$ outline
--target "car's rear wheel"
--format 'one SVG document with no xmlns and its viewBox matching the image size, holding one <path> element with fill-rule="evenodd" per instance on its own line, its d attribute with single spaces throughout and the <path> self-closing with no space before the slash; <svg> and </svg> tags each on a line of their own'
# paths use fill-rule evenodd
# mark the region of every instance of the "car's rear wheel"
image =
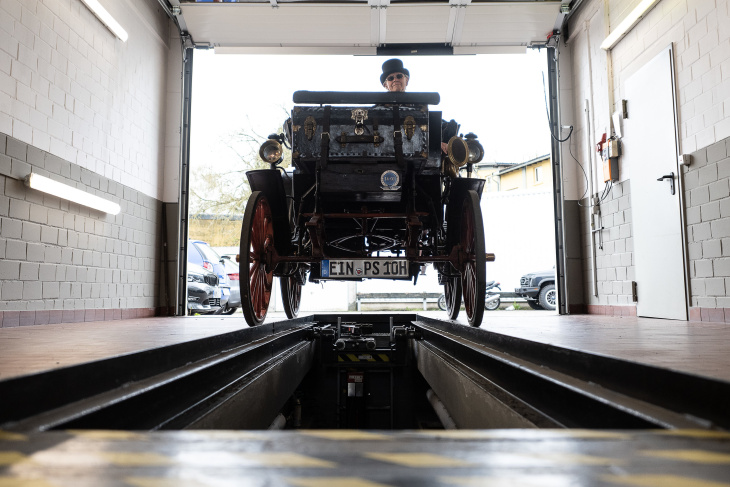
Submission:
<svg viewBox="0 0 730 487">
<path fill-rule="evenodd" d="M 492 311 L 498 309 L 501 303 L 501 298 L 497 297 L 497 299 L 485 304 L 485 309 L 488 310 Z M 484 298 L 486 303 L 486 299 L 487 299 L 492 296 L 488 296 Z"/>
<path fill-rule="evenodd" d="M 252 193 L 248 201 L 243 220 L 241 238 L 240 261 L 239 265 L 242 309 L 245 318 L 250 327 L 262 324 L 266 316 L 270 301 L 273 279 L 273 270 L 266 263 L 274 249 L 273 221 L 270 207 L 266 197 L 263 193 L 258 191 Z"/>
<path fill-rule="evenodd" d="M 482 215 L 479 201 L 479 197 L 475 191 L 469 190 L 463 204 L 461 224 L 461 235 L 460 242 L 465 255 L 465 262 L 461 271 L 461 283 L 464 300 L 464 304 L 469 324 L 474 327 L 479 327 L 482 321 L 485 305 L 486 258 Z"/>
</svg>

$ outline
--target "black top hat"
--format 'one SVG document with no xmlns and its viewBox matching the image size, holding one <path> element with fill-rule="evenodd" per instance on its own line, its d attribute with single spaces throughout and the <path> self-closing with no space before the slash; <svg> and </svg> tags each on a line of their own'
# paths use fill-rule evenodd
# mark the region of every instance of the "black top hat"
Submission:
<svg viewBox="0 0 730 487">
<path fill-rule="evenodd" d="M 403 67 L 403 63 L 400 59 L 395 58 L 387 60 L 383 63 L 382 68 L 383 72 L 380 77 L 381 84 L 383 84 L 389 75 L 395 73 L 402 73 L 409 77 L 410 77 L 409 71 Z"/>
</svg>

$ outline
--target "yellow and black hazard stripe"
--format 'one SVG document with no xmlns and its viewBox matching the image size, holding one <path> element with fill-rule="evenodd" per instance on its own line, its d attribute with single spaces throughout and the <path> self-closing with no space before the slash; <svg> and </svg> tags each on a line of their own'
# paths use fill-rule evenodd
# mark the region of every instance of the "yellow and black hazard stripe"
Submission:
<svg viewBox="0 0 730 487">
<path fill-rule="evenodd" d="M 387 354 L 379 353 L 338 353 L 338 362 L 390 362 L 390 358 Z"/>
</svg>

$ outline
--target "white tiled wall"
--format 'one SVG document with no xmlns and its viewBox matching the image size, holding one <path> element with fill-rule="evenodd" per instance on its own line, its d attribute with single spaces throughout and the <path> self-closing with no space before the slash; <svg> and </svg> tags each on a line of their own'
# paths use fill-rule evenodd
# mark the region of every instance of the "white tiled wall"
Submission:
<svg viewBox="0 0 730 487">
<path fill-rule="evenodd" d="M 105 7 L 129 33 L 129 41 L 123 43 L 103 25 L 80 0 L 1 0 L 0 5 L 0 131 L 52 154 L 158 199 L 162 199 L 167 61 L 169 49 L 169 22 L 155 0 L 100 0 Z"/>
<path fill-rule="evenodd" d="M 168 182 L 168 202 L 177 202 L 180 106 L 180 41 L 175 28 L 155 0 L 100 0 L 130 35 L 126 44 L 114 36 L 79 0 L 0 0 L 0 327 L 147 316 L 168 305 L 160 278 L 163 199 Z M 31 170 L 121 204 L 121 214 L 110 216 L 24 187 L 22 180 Z M 165 174 L 165 160 L 172 169 Z"/>
<path fill-rule="evenodd" d="M 662 0 L 612 49 L 610 62 L 614 77 L 610 78 L 607 53 L 599 48 L 607 32 L 603 0 L 587 1 L 571 22 L 568 49 L 573 60 L 575 115 L 580 130 L 584 128 L 583 108 L 585 99 L 589 98 L 594 122 L 591 140 L 594 144 L 608 126 L 611 113 L 616 106 L 609 106 L 610 99 L 620 100 L 623 92 L 623 82 L 643 65 L 671 43 L 675 49 L 675 64 L 678 93 L 678 115 L 680 126 L 680 145 L 682 153 L 690 153 L 724 139 L 730 135 L 730 2 L 726 0 Z M 609 22 L 614 25 L 621 21 L 626 14 L 638 4 L 639 0 L 609 0 Z M 574 149 L 581 153 L 583 160 L 589 160 L 589 147 L 584 136 L 573 139 Z M 620 171 L 623 180 L 630 178 L 630 168 Z M 609 80 L 614 85 L 611 94 Z"/>
<path fill-rule="evenodd" d="M 567 49 L 572 63 L 575 136 L 570 141 L 573 152 L 585 167 L 596 160 L 593 155 L 594 145 L 608 126 L 611 114 L 617 107 L 615 100 L 621 100 L 625 80 L 670 44 L 674 45 L 680 148 L 682 153 L 704 153 L 712 147 L 725 147 L 725 139 L 730 137 L 730 0 L 661 0 L 612 50 L 610 56 L 598 47 L 610 30 L 605 23 L 615 26 L 638 4 L 640 0 L 587 0 L 571 21 Z M 696 206 L 690 201 L 688 205 L 689 256 L 692 273 L 692 306 L 725 306 L 727 302 L 718 303 L 716 288 L 709 293 L 700 286 L 697 263 L 702 273 L 704 244 L 712 258 L 730 255 L 730 247 L 725 249 L 717 238 L 708 244 L 701 236 L 694 242 L 695 229 L 699 233 L 705 228 L 719 227 L 727 215 L 717 214 L 714 220 L 707 207 L 705 220 L 700 213 L 700 203 Z M 606 259 L 598 264 L 599 297 L 586 296 L 586 304 L 626 304 L 631 267 L 623 264 L 606 267 Z M 587 283 L 590 275 L 588 214 L 584 209 L 584 274 Z M 617 232 L 628 222 L 607 218 L 606 233 Z M 620 166 L 621 182 L 629 183 L 631 176 L 631 167 Z M 588 136 L 584 109 L 585 99 L 589 100 L 591 130 Z M 628 263 L 633 254 L 630 245 L 630 233 L 623 248 Z M 580 183 L 576 195 L 567 194 L 570 199 L 581 199 L 586 183 Z M 714 201 L 715 206 L 726 207 L 728 196 L 719 196 Z M 579 172 L 579 168 L 568 159 L 565 170 Z M 629 184 L 623 184 L 621 198 L 630 197 Z M 699 177 L 700 168 L 684 173 Z M 630 198 L 628 207 L 623 210 L 630 216 Z M 612 294 L 617 294 L 618 303 L 613 302 Z M 618 278 L 624 275 L 622 268 L 628 269 L 623 280 Z"/>
</svg>

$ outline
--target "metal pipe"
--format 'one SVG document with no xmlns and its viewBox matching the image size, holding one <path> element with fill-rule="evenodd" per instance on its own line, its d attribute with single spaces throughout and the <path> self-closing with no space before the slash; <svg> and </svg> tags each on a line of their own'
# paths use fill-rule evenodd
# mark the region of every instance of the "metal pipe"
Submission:
<svg viewBox="0 0 730 487">
<path fill-rule="evenodd" d="M 595 223 L 597 215 L 593 211 L 594 178 L 593 171 L 593 158 L 590 157 L 592 145 L 591 140 L 591 125 L 590 102 L 586 98 L 585 103 L 586 124 L 587 126 L 586 134 L 587 140 L 587 146 L 589 150 L 588 173 L 588 191 L 589 195 L 588 202 L 590 225 L 591 232 L 590 233 L 591 262 L 592 292 L 594 296 L 598 296 L 596 261 L 595 236 L 596 227 Z"/>
<path fill-rule="evenodd" d="M 449 430 L 453 430 L 458 429 L 453 419 L 444 405 L 432 389 L 429 389 L 426 394 L 427 398 L 445 429 Z"/>
</svg>

